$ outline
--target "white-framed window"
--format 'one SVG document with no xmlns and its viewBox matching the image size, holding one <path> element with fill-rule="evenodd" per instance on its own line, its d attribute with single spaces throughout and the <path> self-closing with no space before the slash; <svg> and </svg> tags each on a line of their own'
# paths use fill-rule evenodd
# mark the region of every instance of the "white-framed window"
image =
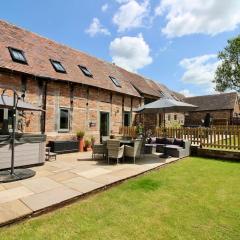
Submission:
<svg viewBox="0 0 240 240">
<path fill-rule="evenodd" d="M 67 132 L 69 131 L 70 115 L 70 110 L 67 108 L 60 108 L 59 111 L 59 131 L 63 132 Z"/>
</svg>

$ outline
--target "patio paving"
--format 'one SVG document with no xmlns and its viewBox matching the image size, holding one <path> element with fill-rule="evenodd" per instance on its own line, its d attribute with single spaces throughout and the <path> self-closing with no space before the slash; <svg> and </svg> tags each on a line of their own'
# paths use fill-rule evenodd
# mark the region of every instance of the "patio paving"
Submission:
<svg viewBox="0 0 240 240">
<path fill-rule="evenodd" d="M 97 160 L 91 160 L 91 152 L 86 152 L 84 153 L 75 153 L 65 154 L 57 156 L 57 161 L 47 162 L 43 166 L 33 167 L 32 169 L 36 171 L 36 175 L 32 178 L 10 183 L 4 183 L 0 184 L 0 225 L 4 225 L 22 218 L 64 203 L 64 202 L 69 201 L 96 190 L 106 187 L 106 186 L 137 175 L 171 162 L 178 160 L 177 158 L 164 159 L 160 159 L 157 154 L 153 155 L 146 155 L 134 165 L 132 162 L 127 162 L 116 165 L 116 164 L 108 165 L 105 161 Z"/>
</svg>

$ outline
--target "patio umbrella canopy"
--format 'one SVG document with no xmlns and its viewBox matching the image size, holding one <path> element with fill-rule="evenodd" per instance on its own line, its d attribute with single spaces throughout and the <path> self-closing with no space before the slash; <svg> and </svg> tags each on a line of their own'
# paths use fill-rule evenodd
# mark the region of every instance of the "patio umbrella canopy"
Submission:
<svg viewBox="0 0 240 240">
<path fill-rule="evenodd" d="M 197 108 L 197 106 L 183 102 L 172 99 L 165 98 L 161 98 L 161 99 L 145 105 L 135 110 L 136 112 L 145 113 L 161 113 L 180 112 L 184 112 L 191 111 Z"/>
<path fill-rule="evenodd" d="M 1 95 L 0 98 L 0 108 L 7 108 L 12 109 L 14 105 L 14 99 L 15 98 L 4 95 Z M 17 109 L 20 110 L 38 111 L 44 111 L 41 108 L 37 107 L 36 107 L 33 105 L 29 103 L 23 102 L 22 100 L 18 100 L 17 105 Z"/>
</svg>

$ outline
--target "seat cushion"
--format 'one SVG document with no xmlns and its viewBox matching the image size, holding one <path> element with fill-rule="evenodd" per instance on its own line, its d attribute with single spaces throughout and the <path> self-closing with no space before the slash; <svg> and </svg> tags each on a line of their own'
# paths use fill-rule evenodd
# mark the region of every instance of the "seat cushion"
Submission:
<svg viewBox="0 0 240 240">
<path fill-rule="evenodd" d="M 179 149 L 177 150 L 184 149 L 182 147 L 178 145 L 174 145 L 170 144 L 171 145 L 165 145 L 165 148 L 172 149 Z"/>
<path fill-rule="evenodd" d="M 181 139 L 179 139 L 175 138 L 173 142 L 174 145 L 178 145 L 182 147 L 184 146 L 184 141 Z"/>
<path fill-rule="evenodd" d="M 173 144 L 174 140 L 173 138 L 156 138 L 156 144 Z"/>
<path fill-rule="evenodd" d="M 158 138 L 157 136 L 156 140 L 156 144 L 165 144 L 166 138 Z"/>
</svg>

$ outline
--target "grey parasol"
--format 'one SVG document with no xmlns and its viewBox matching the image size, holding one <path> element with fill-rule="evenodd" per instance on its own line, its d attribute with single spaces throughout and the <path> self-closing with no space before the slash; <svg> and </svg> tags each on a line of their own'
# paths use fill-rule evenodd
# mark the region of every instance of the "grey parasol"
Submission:
<svg viewBox="0 0 240 240">
<path fill-rule="evenodd" d="M 159 113 L 181 112 L 186 112 L 191 111 L 197 108 L 197 106 L 183 102 L 172 99 L 166 98 L 161 98 L 161 99 L 145 105 L 135 110 L 136 112 L 145 113 Z"/>
</svg>

